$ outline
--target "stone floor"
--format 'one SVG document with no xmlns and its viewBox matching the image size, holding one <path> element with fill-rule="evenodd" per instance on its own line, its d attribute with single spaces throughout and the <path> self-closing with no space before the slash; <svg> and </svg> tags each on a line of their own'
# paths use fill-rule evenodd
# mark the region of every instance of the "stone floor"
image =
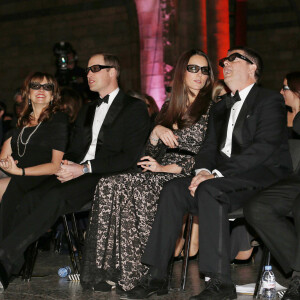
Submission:
<svg viewBox="0 0 300 300">
<path fill-rule="evenodd" d="M 4 293 L 0 295 L 0 300 L 26 300 L 47 299 L 51 300 L 70 299 L 82 300 L 93 299 L 105 300 L 110 299 L 114 300 L 119 299 L 118 295 L 114 291 L 107 293 L 100 293 L 83 291 L 78 282 L 70 282 L 63 278 L 60 278 L 57 274 L 57 269 L 70 264 L 68 255 L 62 255 L 52 252 L 39 252 L 32 279 L 29 283 L 22 282 L 20 278 L 15 279 Z M 203 280 L 200 280 L 197 267 L 197 260 L 192 260 L 189 264 L 187 283 L 186 287 L 186 291 L 182 292 L 177 290 L 180 284 L 181 262 L 175 262 L 172 281 L 173 290 L 167 295 L 163 296 L 151 296 L 151 300 L 159 299 L 162 300 L 181 300 L 188 299 L 191 295 L 198 294 L 204 286 Z M 255 282 L 258 268 L 258 264 L 250 264 L 246 265 L 232 265 L 232 274 L 234 282 L 240 285 Z M 276 280 L 282 285 L 287 285 L 288 281 L 275 267 Z M 238 300 L 251 300 L 252 296 L 238 294 Z"/>
</svg>

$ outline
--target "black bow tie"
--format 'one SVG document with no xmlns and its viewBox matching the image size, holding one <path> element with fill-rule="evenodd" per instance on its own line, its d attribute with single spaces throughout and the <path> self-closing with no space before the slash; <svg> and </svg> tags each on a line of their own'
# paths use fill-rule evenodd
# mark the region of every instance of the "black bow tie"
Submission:
<svg viewBox="0 0 300 300">
<path fill-rule="evenodd" d="M 109 94 L 108 94 L 103 98 L 99 97 L 97 100 L 97 107 L 99 107 L 104 101 L 104 103 L 108 103 L 109 98 Z"/>
<path fill-rule="evenodd" d="M 236 92 L 233 97 L 232 95 L 231 97 L 231 94 L 226 95 L 225 101 L 226 99 L 226 105 L 229 110 L 236 102 L 241 100 L 240 95 L 239 97 L 239 93 L 237 90 Z"/>
</svg>

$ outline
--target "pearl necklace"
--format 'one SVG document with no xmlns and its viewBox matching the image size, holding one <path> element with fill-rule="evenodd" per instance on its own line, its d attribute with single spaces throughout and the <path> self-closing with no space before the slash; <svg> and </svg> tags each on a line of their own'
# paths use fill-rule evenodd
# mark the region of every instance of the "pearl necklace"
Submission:
<svg viewBox="0 0 300 300">
<path fill-rule="evenodd" d="M 35 133 L 41 124 L 43 122 L 40 122 L 33 131 L 28 137 L 26 141 L 24 143 L 22 139 L 25 128 L 29 127 L 27 126 L 23 127 L 19 135 L 18 134 L 17 143 L 17 148 L 19 157 L 23 157 L 25 154 L 27 145 L 30 140 L 31 136 Z M 22 154 L 20 152 L 19 146 L 19 142 L 24 145 L 24 150 Z"/>
</svg>

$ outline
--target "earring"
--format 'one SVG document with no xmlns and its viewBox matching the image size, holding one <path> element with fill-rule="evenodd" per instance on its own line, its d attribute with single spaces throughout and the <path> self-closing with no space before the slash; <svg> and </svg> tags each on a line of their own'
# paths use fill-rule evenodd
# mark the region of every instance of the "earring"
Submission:
<svg viewBox="0 0 300 300">
<path fill-rule="evenodd" d="M 28 99 L 28 105 L 31 105 L 31 99 Z"/>
</svg>

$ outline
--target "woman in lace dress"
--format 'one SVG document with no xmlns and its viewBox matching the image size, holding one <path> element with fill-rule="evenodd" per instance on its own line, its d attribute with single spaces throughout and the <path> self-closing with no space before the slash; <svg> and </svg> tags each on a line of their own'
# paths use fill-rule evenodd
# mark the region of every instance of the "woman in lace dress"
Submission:
<svg viewBox="0 0 300 300">
<path fill-rule="evenodd" d="M 190 175 L 194 165 L 194 156 L 201 147 L 205 134 L 207 126 L 209 108 L 211 104 L 211 90 L 213 82 L 213 74 L 210 63 L 206 55 L 201 50 L 191 50 L 186 52 L 179 58 L 175 70 L 172 94 L 170 101 L 165 103 L 156 120 L 156 124 L 146 145 L 146 154 L 138 164 L 142 169 L 142 173 L 126 173 L 102 178 L 97 185 L 91 212 L 89 227 L 85 244 L 85 253 L 82 266 L 81 282 L 84 287 L 100 291 L 107 291 L 111 288 L 105 281 L 112 281 L 116 283 L 118 288 L 126 291 L 132 289 L 147 272 L 148 268 L 140 262 L 151 228 L 157 209 L 159 195 L 164 183 L 174 178 Z"/>
</svg>

